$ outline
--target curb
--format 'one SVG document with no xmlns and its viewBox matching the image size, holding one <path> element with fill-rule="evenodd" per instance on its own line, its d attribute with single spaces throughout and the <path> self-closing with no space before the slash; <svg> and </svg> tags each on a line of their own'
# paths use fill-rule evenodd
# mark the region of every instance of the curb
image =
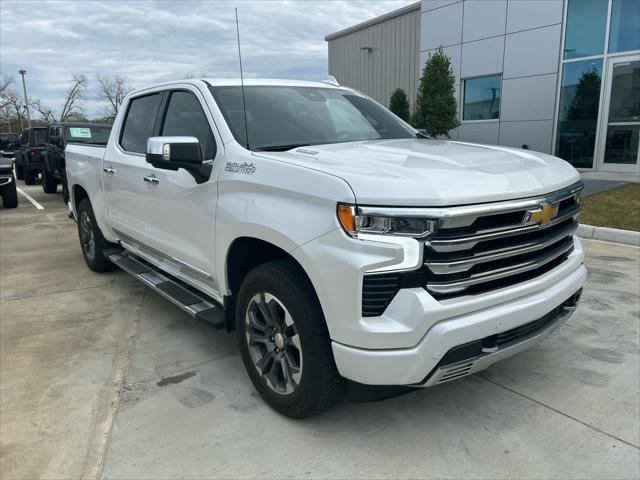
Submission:
<svg viewBox="0 0 640 480">
<path fill-rule="evenodd" d="M 613 228 L 595 226 L 580 224 L 576 233 L 581 238 L 612 242 L 636 246 L 640 246 L 640 232 Z"/>
</svg>

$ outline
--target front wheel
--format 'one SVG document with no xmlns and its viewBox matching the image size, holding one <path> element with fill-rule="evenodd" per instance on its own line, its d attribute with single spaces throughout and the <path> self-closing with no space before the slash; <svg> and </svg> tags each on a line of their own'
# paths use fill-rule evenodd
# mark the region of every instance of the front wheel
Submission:
<svg viewBox="0 0 640 480">
<path fill-rule="evenodd" d="M 18 204 L 17 188 L 14 180 L 3 188 L 2 193 L 2 203 L 5 208 L 17 208 Z"/>
<path fill-rule="evenodd" d="M 317 298 L 309 281 L 296 264 L 286 260 L 277 260 L 257 267 L 247 275 L 240 288 L 236 309 L 236 326 L 242 358 L 249 376 L 259 394 L 272 408 L 284 415 L 295 418 L 304 418 L 316 415 L 332 407 L 346 396 L 346 382 L 338 373 L 334 360 L 325 319 Z"/>
<path fill-rule="evenodd" d="M 15 155 L 15 164 L 16 176 L 18 180 L 24 180 L 24 167 L 21 153 Z"/>
<path fill-rule="evenodd" d="M 113 270 L 117 267 L 103 253 L 106 248 L 113 245 L 104 239 L 96 221 L 89 199 L 85 198 L 80 203 L 77 209 L 78 217 L 78 231 L 82 251 L 85 261 L 90 269 L 97 272 L 103 272 Z"/>
</svg>

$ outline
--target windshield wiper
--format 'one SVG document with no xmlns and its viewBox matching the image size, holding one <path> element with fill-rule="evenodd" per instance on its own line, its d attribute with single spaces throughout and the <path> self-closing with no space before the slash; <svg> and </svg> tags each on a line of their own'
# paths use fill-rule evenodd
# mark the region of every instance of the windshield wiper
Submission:
<svg viewBox="0 0 640 480">
<path fill-rule="evenodd" d="M 289 144 L 287 145 L 276 145 L 260 147 L 257 147 L 256 150 L 265 151 L 287 151 L 296 148 L 302 147 L 309 146 L 309 144 Z"/>
</svg>

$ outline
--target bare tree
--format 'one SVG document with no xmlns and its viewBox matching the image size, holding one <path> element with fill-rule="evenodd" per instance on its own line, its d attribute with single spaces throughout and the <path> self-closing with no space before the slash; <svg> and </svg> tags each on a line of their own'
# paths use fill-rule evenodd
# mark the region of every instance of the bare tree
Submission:
<svg viewBox="0 0 640 480">
<path fill-rule="evenodd" d="M 130 88 L 127 84 L 127 79 L 120 75 L 116 74 L 111 77 L 98 77 L 99 93 L 100 98 L 108 102 L 107 116 L 115 116 L 126 95 L 130 92 Z"/>
<path fill-rule="evenodd" d="M 29 97 L 29 104 L 32 109 L 39 113 L 43 121 L 50 123 L 55 122 L 56 120 L 54 113 L 50 108 L 42 104 L 41 100 L 38 98 L 33 98 Z"/>
<path fill-rule="evenodd" d="M 2 102 L 2 107 L 6 108 L 10 111 L 13 110 L 20 121 L 21 129 L 23 129 L 24 104 L 22 95 L 21 95 L 12 89 L 5 89 L 2 93 L 0 97 L 0 102 Z"/>
<path fill-rule="evenodd" d="M 8 97 L 11 91 L 9 88 L 15 80 L 13 76 L 9 75 L 2 75 L 0 78 L 0 109 L 1 109 L 11 104 L 7 97 Z"/>
<path fill-rule="evenodd" d="M 85 76 L 76 74 L 71 80 L 69 88 L 67 92 L 65 101 L 59 117 L 60 121 L 65 121 L 76 114 L 82 114 L 82 106 L 81 104 L 84 99 L 87 81 Z"/>
</svg>

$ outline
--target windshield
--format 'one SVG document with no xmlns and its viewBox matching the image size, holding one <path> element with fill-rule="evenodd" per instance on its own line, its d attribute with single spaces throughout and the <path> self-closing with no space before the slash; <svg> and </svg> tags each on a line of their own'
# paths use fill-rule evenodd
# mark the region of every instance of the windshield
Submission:
<svg viewBox="0 0 640 480">
<path fill-rule="evenodd" d="M 111 127 L 99 126 L 71 126 L 66 129 L 66 139 L 68 142 L 79 143 L 86 143 L 106 145 L 108 141 L 111 129 Z"/>
<path fill-rule="evenodd" d="M 46 128 L 40 128 L 36 129 L 33 129 L 33 141 L 32 146 L 41 146 L 45 144 L 46 136 Z"/>
<path fill-rule="evenodd" d="M 366 97 L 345 89 L 285 86 L 245 86 L 246 121 L 249 132 L 249 145 L 252 150 L 286 150 L 300 146 L 383 139 L 416 138 L 416 133 L 387 110 Z M 242 91 L 240 86 L 218 86 L 210 89 L 225 118 L 236 140 L 243 145 L 247 144 L 245 121 L 242 105 Z"/>
</svg>

